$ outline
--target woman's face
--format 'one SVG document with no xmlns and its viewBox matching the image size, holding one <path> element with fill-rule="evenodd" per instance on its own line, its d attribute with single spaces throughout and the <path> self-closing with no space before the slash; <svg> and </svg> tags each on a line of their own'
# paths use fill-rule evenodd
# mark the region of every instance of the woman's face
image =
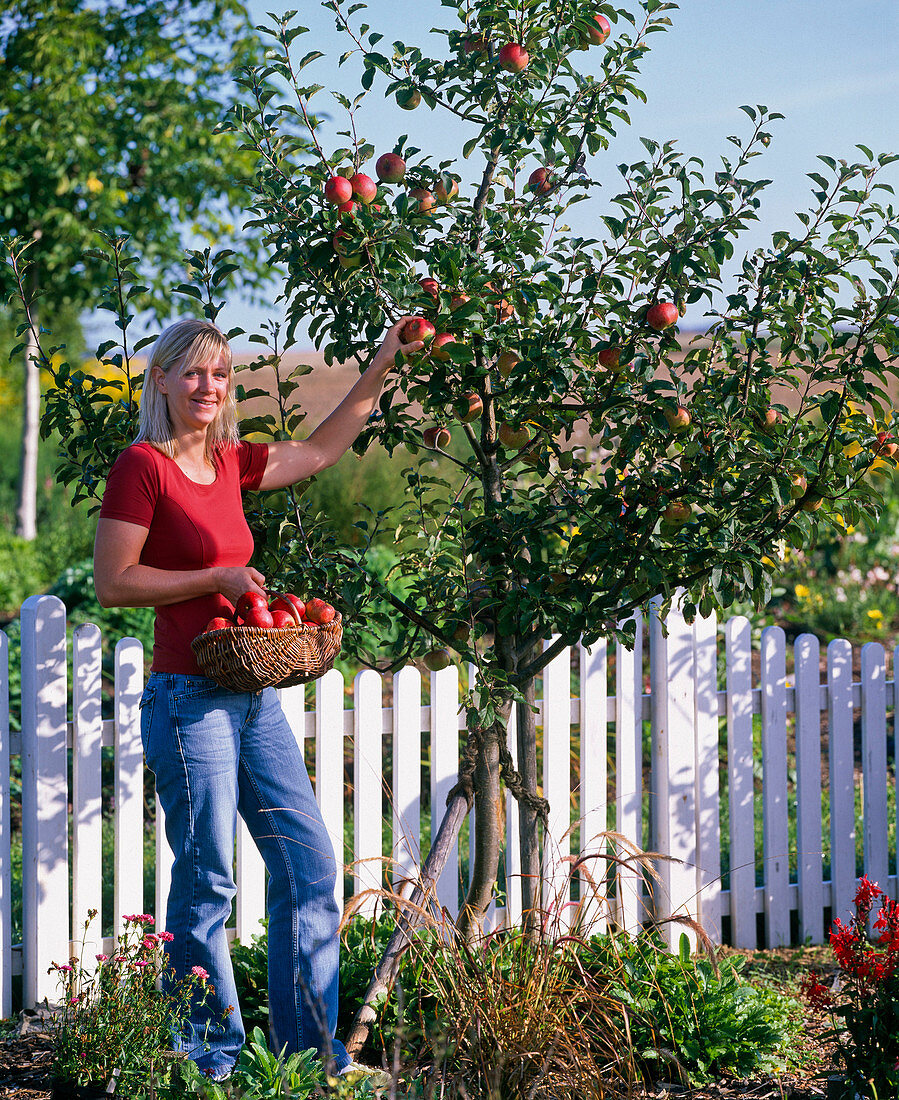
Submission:
<svg viewBox="0 0 899 1100">
<path fill-rule="evenodd" d="M 181 373 L 174 366 L 167 374 L 157 368 L 156 383 L 159 389 L 166 397 L 169 414 L 176 435 L 205 431 L 217 416 L 228 394 L 230 378 L 230 367 L 221 359 L 193 365 Z"/>
</svg>

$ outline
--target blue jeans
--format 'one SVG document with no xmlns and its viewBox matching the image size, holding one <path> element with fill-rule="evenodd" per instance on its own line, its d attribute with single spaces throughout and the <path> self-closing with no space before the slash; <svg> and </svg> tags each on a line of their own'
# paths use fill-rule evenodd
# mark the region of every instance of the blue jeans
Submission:
<svg viewBox="0 0 899 1100">
<path fill-rule="evenodd" d="M 334 897 L 336 866 L 332 845 L 320 814 L 302 756 L 273 689 L 235 694 L 205 677 L 152 672 L 141 702 L 143 747 L 165 815 L 166 836 L 174 857 L 165 928 L 175 936 L 167 948 L 174 978 L 181 978 L 197 965 L 208 971 L 214 990 L 203 1005 L 193 1003 L 189 1026 L 175 1042 L 205 1071 L 218 1074 L 232 1068 L 245 1039 L 226 934 L 235 888 L 233 866 L 237 813 L 243 817 L 268 869 L 269 1004 L 272 1045 L 291 1053 L 315 1047 L 341 1070 L 350 1060 L 343 1045 L 334 1039 L 337 1013 L 340 912 Z"/>
</svg>

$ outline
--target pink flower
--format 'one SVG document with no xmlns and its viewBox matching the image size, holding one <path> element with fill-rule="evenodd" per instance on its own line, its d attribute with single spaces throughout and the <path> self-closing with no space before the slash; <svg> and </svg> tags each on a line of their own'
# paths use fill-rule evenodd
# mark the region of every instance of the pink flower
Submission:
<svg viewBox="0 0 899 1100">
<path fill-rule="evenodd" d="M 148 964 L 147 960 L 140 959 L 142 960 L 136 960 L 133 964 L 134 968 L 145 968 Z"/>
<path fill-rule="evenodd" d="M 191 968 L 191 973 L 198 978 L 202 983 L 209 979 L 209 973 L 201 966 L 198 965 Z"/>
<path fill-rule="evenodd" d="M 164 942 L 172 942 L 175 937 L 170 931 L 164 931 L 159 934 L 159 939 Z"/>
<path fill-rule="evenodd" d="M 150 933 L 145 936 L 142 942 L 142 946 L 147 950 L 151 950 L 155 949 L 159 942 L 159 938 L 155 933 Z"/>
<path fill-rule="evenodd" d="M 95 956 L 96 960 L 101 963 L 109 960 L 109 956 L 106 954 L 100 953 Z"/>
<path fill-rule="evenodd" d="M 56 966 L 56 971 L 63 973 L 69 973 L 73 972 L 73 967 L 68 964 L 63 964 Z"/>
</svg>

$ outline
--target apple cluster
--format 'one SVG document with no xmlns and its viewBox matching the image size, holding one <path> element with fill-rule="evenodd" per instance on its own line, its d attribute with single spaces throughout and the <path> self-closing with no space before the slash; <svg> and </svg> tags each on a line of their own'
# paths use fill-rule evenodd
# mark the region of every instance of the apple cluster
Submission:
<svg viewBox="0 0 899 1100">
<path fill-rule="evenodd" d="M 260 592 L 248 591 L 237 600 L 233 620 L 220 616 L 213 618 L 207 625 L 203 633 L 243 626 L 272 629 L 292 629 L 307 625 L 321 626 L 331 623 L 336 617 L 335 608 L 316 596 L 305 601 L 290 593 L 278 594 L 267 600 Z"/>
</svg>

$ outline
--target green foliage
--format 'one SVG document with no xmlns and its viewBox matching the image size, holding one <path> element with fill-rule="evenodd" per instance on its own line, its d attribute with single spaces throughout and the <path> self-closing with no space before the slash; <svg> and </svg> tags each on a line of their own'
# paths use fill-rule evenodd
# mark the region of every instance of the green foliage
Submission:
<svg viewBox="0 0 899 1100">
<path fill-rule="evenodd" d="M 0 617 L 7 619 L 14 616 L 25 599 L 41 591 L 46 586 L 38 557 L 37 547 L 32 543 L 18 538 L 0 527 Z"/>
<path fill-rule="evenodd" d="M 607 982 L 606 991 L 620 1002 L 627 1014 L 629 1040 L 646 1080 L 679 1078 L 683 1085 L 707 1084 L 723 1072 L 742 1078 L 782 1065 L 782 1051 L 800 1027 L 795 1001 L 771 990 L 755 988 L 740 977 L 745 960 L 734 958 L 712 959 L 691 956 L 687 937 L 682 936 L 678 953 L 668 953 L 659 937 L 645 933 L 632 939 L 625 935 L 591 936 L 580 956 L 589 973 Z"/>
<path fill-rule="evenodd" d="M 249 944 L 245 944 L 235 938 L 231 946 L 231 961 L 242 1016 L 247 1032 L 257 1027 L 268 1034 L 269 1022 L 268 995 L 267 938 L 267 919 L 263 922 L 265 929 L 261 932 L 253 935 Z"/>
<path fill-rule="evenodd" d="M 172 1080 L 173 1060 L 168 1056 L 172 1034 L 180 1031 L 189 1015 L 192 996 L 204 979 L 193 974 L 179 981 L 171 980 L 161 938 L 144 928 L 153 919 L 144 915 L 124 916 L 124 931 L 119 934 L 112 956 L 101 955 L 89 965 L 85 956 L 89 926 L 97 914 L 93 909 L 85 922 L 79 958 L 54 966 L 59 978 L 61 1007 L 52 1024 L 54 1076 L 77 1085 L 105 1085 L 112 1080 L 121 1093 L 135 1100 L 173 1100 L 180 1092 Z"/>
<path fill-rule="evenodd" d="M 260 60 L 259 43 L 241 0 L 187 3 L 175 9 L 164 0 L 89 3 L 84 0 L 13 0 L 6 5 L 0 40 L 0 237 L 30 242 L 28 301 L 40 290 L 50 290 L 54 302 L 78 309 L 98 301 L 106 274 L 93 253 L 97 230 L 129 234 L 141 249 L 141 276 L 149 284 L 138 304 L 165 316 L 173 309 L 170 293 L 173 278 L 183 280 L 186 243 L 196 238 L 248 244 L 228 207 L 243 206 L 248 162 L 230 136 L 211 133 L 235 90 L 230 78 L 241 65 Z M 248 247 L 237 278 L 252 285 L 265 272 Z M 13 290 L 10 271 L 0 274 L 0 289 Z"/>
<path fill-rule="evenodd" d="M 203 1076 L 194 1063 L 189 1061 L 182 1063 L 181 1070 L 182 1084 L 188 1095 L 196 1095 L 208 1100 L 306 1100 L 324 1079 L 324 1073 L 316 1051 L 312 1049 L 288 1055 L 272 1053 L 268 1048 L 264 1032 L 256 1026 L 248 1037 L 230 1077 L 223 1082 L 214 1082 Z"/>
</svg>

